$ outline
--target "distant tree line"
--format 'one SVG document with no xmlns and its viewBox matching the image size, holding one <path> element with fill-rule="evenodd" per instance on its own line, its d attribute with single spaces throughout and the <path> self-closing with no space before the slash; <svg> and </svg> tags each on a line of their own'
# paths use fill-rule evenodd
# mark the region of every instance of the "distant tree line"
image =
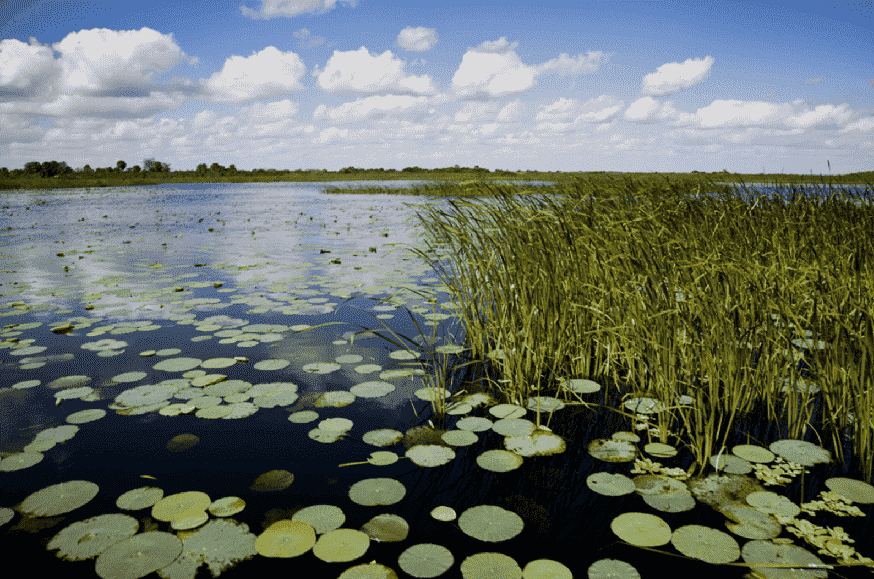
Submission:
<svg viewBox="0 0 874 579">
<path fill-rule="evenodd" d="M 214 162 L 209 166 L 205 163 L 199 164 L 194 171 L 172 171 L 169 163 L 159 161 L 153 158 L 143 160 L 143 166 L 135 165 L 129 168 L 124 160 L 118 160 L 115 166 L 93 168 L 88 164 L 74 170 L 64 162 L 50 161 L 41 162 L 34 161 L 26 163 L 23 169 L 10 170 L 5 167 L 0 168 L 0 178 L 43 178 L 89 176 L 107 176 L 159 174 L 195 175 L 205 177 L 216 177 L 247 174 L 274 175 L 297 173 L 329 173 L 328 169 L 309 169 L 283 170 L 256 168 L 251 171 L 239 170 L 232 164 L 226 167 Z M 427 169 L 416 166 L 407 167 L 400 170 L 379 168 L 373 169 L 357 168 L 353 166 L 342 168 L 336 172 L 341 174 L 383 172 L 388 173 L 426 173 L 430 172 L 449 173 L 490 173 L 489 169 L 476 166 L 472 168 L 456 166 L 451 167 Z M 506 174 L 510 175 L 535 171 L 511 171 L 496 169 L 493 174 Z"/>
<path fill-rule="evenodd" d="M 118 160 L 115 167 L 101 167 L 93 168 L 88 164 L 76 169 L 69 167 L 66 162 L 48 161 L 42 162 L 34 161 L 26 163 L 23 169 L 16 169 L 10 170 L 6 167 L 0 168 L 0 178 L 45 178 L 66 177 L 119 174 L 124 173 L 134 174 L 139 173 L 170 173 L 170 164 L 161 162 L 151 158 L 144 161 L 144 170 L 138 165 L 128 168 L 124 160 Z"/>
</svg>

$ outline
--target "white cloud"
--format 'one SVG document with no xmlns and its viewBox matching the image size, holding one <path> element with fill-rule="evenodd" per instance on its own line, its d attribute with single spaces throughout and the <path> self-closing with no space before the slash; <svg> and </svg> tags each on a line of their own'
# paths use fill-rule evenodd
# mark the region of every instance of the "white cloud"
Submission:
<svg viewBox="0 0 874 579">
<path fill-rule="evenodd" d="M 654 99 L 650 97 L 643 97 L 631 103 L 626 111 L 624 117 L 626 120 L 640 122 L 656 122 L 658 119 L 656 115 L 661 105 Z"/>
<path fill-rule="evenodd" d="M 409 51 L 422 52 L 429 50 L 437 42 L 438 38 L 436 30 L 422 27 L 412 28 L 414 27 L 406 27 L 400 33 L 396 42 L 402 48 Z"/>
<path fill-rule="evenodd" d="M 497 112 L 501 104 L 494 102 L 488 103 L 468 102 L 463 104 L 459 111 L 454 116 L 454 121 L 459 123 L 472 122 L 482 122 L 494 119 Z"/>
<path fill-rule="evenodd" d="M 611 96 L 602 96 L 590 99 L 584 103 L 576 99 L 568 99 L 562 98 L 550 105 L 540 106 L 534 120 L 544 124 L 574 121 L 576 123 L 600 123 L 610 119 L 618 114 L 624 103 Z"/>
<path fill-rule="evenodd" d="M 63 40 L 52 46 L 61 56 L 60 63 L 63 70 L 61 91 L 96 96 L 147 96 L 154 88 L 154 76 L 171 70 L 180 64 L 185 56 L 170 34 L 162 34 L 147 27 L 139 30 L 117 31 L 105 29 L 85 30 L 67 35 Z"/>
<path fill-rule="evenodd" d="M 530 66 L 522 63 L 514 49 L 518 46 L 518 42 L 509 43 L 504 36 L 498 40 L 483 42 L 480 46 L 465 53 L 452 81 L 453 88 L 458 96 L 464 99 L 481 99 L 498 98 L 531 90 L 537 84 L 536 77 L 548 73 L 557 73 L 562 76 L 577 75 L 594 72 L 610 57 L 601 52 L 589 52 L 587 57 L 582 56 L 570 57 L 564 53 L 558 57 L 540 65 Z"/>
<path fill-rule="evenodd" d="M 665 64 L 659 67 L 656 72 L 645 76 L 642 81 L 642 91 L 643 95 L 662 96 L 670 95 L 698 84 L 709 77 L 714 60 L 709 56 L 704 59 L 688 59 L 682 64 L 674 62 Z"/>
<path fill-rule="evenodd" d="M 262 99 L 273 98 L 299 91 L 305 87 L 299 82 L 306 72 L 306 68 L 299 56 L 292 52 L 282 52 L 271 46 L 248 57 L 232 56 L 226 60 L 222 70 L 214 74 L 207 80 L 201 79 L 200 84 L 205 92 L 205 98 L 214 102 L 243 104 Z"/>
<path fill-rule="evenodd" d="M 28 99 L 33 98 L 45 92 L 58 77 L 61 70 L 59 64 L 54 58 L 52 49 L 38 44 L 33 39 L 30 45 L 24 43 L 14 39 L 5 39 L 0 42 L 0 102 L 11 100 Z"/>
<path fill-rule="evenodd" d="M 874 134 L 874 116 L 868 116 L 866 117 L 862 117 L 853 122 L 848 124 L 838 132 L 841 133 L 853 133 L 866 134 L 870 135 Z"/>
<path fill-rule="evenodd" d="M 480 98 L 494 98 L 524 92 L 532 88 L 535 84 L 536 69 L 525 65 L 519 59 L 515 52 L 489 53 L 478 51 L 469 51 L 463 56 L 462 61 L 452 79 L 453 88 L 460 97 L 469 99 Z"/>
<path fill-rule="evenodd" d="M 605 121 L 610 120 L 617 116 L 622 109 L 624 102 L 613 97 L 603 95 L 596 98 L 590 99 L 580 106 L 580 114 L 574 120 L 578 123 L 601 123 Z"/>
<path fill-rule="evenodd" d="M 495 119 L 502 122 L 516 122 L 522 120 L 522 115 L 524 110 L 524 106 L 519 98 L 505 105 L 498 113 Z"/>
<path fill-rule="evenodd" d="M 60 95 L 51 102 L 30 109 L 30 114 L 56 117 L 66 117 L 89 116 L 116 119 L 123 117 L 147 117 L 170 110 L 176 109 L 186 100 L 186 96 L 176 93 L 170 95 L 158 92 L 147 97 L 133 98 L 98 97 L 85 97 L 78 95 Z M 17 107 L 23 110 L 28 105 L 25 103 Z"/>
<path fill-rule="evenodd" d="M 158 84 L 155 77 L 174 68 L 187 57 L 169 34 L 165 35 L 148 28 L 132 31 L 119 31 L 95 29 L 71 33 L 50 48 L 38 44 L 33 38 L 28 46 L 16 40 L 3 40 L 0 46 L 0 112 L 62 117 L 67 116 L 142 117 L 178 107 L 185 99 L 185 95 L 196 91 L 189 80 L 174 78 L 170 83 Z"/>
<path fill-rule="evenodd" d="M 470 50 L 473 52 L 488 53 L 504 53 L 512 51 L 519 45 L 518 41 L 511 44 L 507 42 L 506 37 L 502 37 L 496 41 L 484 41 L 478 48 Z"/>
<path fill-rule="evenodd" d="M 349 132 L 348 129 L 339 129 L 335 127 L 330 127 L 330 128 L 320 131 L 319 135 L 313 139 L 315 142 L 323 144 L 332 141 L 337 141 L 346 138 Z"/>
<path fill-rule="evenodd" d="M 538 71 L 542 73 L 549 72 L 555 72 L 562 76 L 577 75 L 596 72 L 599 68 L 601 64 L 605 64 L 613 53 L 605 55 L 602 51 L 591 51 L 587 53 L 587 58 L 580 54 L 576 57 L 570 57 L 565 53 L 560 54 L 558 58 L 550 60 L 543 64 L 536 67 Z"/>
<path fill-rule="evenodd" d="M 540 107 L 540 111 L 535 115 L 535 120 L 540 121 L 567 121 L 573 116 L 578 109 L 580 102 L 576 99 L 569 99 L 561 98 L 551 105 L 547 105 Z"/>
<path fill-rule="evenodd" d="M 848 124 L 856 114 L 849 110 L 846 104 L 835 107 L 831 105 L 821 105 L 812 110 L 806 107 L 801 100 L 796 100 L 791 103 L 775 104 L 759 101 L 715 100 L 709 106 L 698 109 L 697 114 L 701 126 L 706 128 L 725 127 L 782 127 L 790 129 L 802 128 L 806 129 L 821 125 Z"/>
<path fill-rule="evenodd" d="M 380 119 L 389 116 L 409 121 L 420 120 L 430 113 L 432 102 L 428 97 L 415 97 L 403 95 L 387 95 L 385 96 L 373 96 L 340 105 L 330 109 L 324 105 L 319 105 L 312 116 L 314 121 L 325 119 L 335 123 L 344 123 L 357 122 L 370 119 Z"/>
<path fill-rule="evenodd" d="M 190 120 L 190 126 L 196 130 L 200 130 L 211 127 L 216 122 L 217 114 L 213 111 L 202 111 L 194 116 L 194 118 Z"/>
<path fill-rule="evenodd" d="M 365 46 L 356 51 L 335 51 L 321 73 L 317 67 L 312 74 L 318 78 L 318 85 L 328 93 L 366 93 L 434 94 L 436 90 L 430 77 L 426 75 L 420 76 L 405 75 L 404 70 L 405 64 L 388 50 L 377 56 L 371 56 Z"/>
<path fill-rule="evenodd" d="M 335 7 L 337 0 L 262 0 L 260 9 L 255 10 L 244 6 L 240 6 L 242 15 L 254 19 L 270 19 L 274 17 L 293 17 L 305 13 L 309 13 L 324 14 Z M 341 0 L 355 7 L 357 0 Z"/>
<path fill-rule="evenodd" d="M 252 123 L 269 122 L 280 120 L 286 120 L 295 116 L 299 109 L 299 104 L 286 99 L 280 101 L 269 103 L 263 103 L 257 102 L 240 110 L 239 116 Z"/>
</svg>

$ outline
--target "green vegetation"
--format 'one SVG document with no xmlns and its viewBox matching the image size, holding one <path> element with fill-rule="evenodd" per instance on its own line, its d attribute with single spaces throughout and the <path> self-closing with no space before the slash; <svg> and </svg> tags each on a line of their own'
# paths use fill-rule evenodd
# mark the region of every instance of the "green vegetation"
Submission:
<svg viewBox="0 0 874 579">
<path fill-rule="evenodd" d="M 0 190 L 123 187 L 172 183 L 210 182 L 217 183 L 310 182 L 368 180 L 433 180 L 450 182 L 472 180 L 484 181 L 502 179 L 568 182 L 580 177 L 610 177 L 614 172 L 553 172 L 494 170 L 478 167 L 453 167 L 426 169 L 414 166 L 400 170 L 379 168 L 371 169 L 348 167 L 335 171 L 316 169 L 279 170 L 258 168 L 251 171 L 238 170 L 234 165 L 224 167 L 217 163 L 198 165 L 195 171 L 172 171 L 170 164 L 146 158 L 142 168 L 138 165 L 128 168 L 125 161 L 119 160 L 114 167 L 91 168 L 89 164 L 76 171 L 68 166 L 64 161 L 28 162 L 23 169 L 0 168 Z M 760 182 L 790 184 L 811 182 L 812 175 L 756 174 L 739 174 L 726 171 L 707 173 L 693 171 L 689 173 L 622 173 L 634 179 L 649 179 L 660 175 L 669 177 L 675 181 L 688 179 L 694 184 L 704 183 L 709 179 L 722 182 Z M 857 184 L 874 180 L 874 171 L 829 176 L 830 182 L 836 184 Z"/>
<path fill-rule="evenodd" d="M 874 211 L 870 204 L 857 207 L 851 196 L 834 192 L 821 202 L 801 194 L 788 204 L 763 196 L 755 201 L 755 211 L 723 187 L 721 196 L 695 198 L 690 184 L 625 179 L 608 190 L 586 179 L 555 187 L 556 194 L 538 202 L 515 196 L 513 188 L 481 184 L 478 191 L 499 201 L 496 207 L 465 200 L 449 201 L 458 212 L 452 218 L 430 207 L 421 224 L 448 248 L 456 271 L 439 274 L 458 304 L 474 359 L 484 360 L 492 347 L 519 354 L 500 357 L 501 391 L 507 401 L 524 405 L 538 390 L 558 391 L 561 380 L 608 374 L 618 381 L 621 373 L 633 373 L 642 359 L 645 378 L 640 387 L 674 410 L 675 395 L 681 385 L 688 387 L 700 410 L 680 414 L 699 468 L 722 448 L 717 444 L 724 416 L 730 426 L 734 410 L 749 414 L 754 399 L 766 401 L 772 421 L 787 369 L 792 383 L 799 380 L 794 363 L 804 356 L 816 362 L 835 441 L 848 420 L 837 411 L 852 409 L 857 417 L 870 415 L 874 397 L 867 385 L 871 378 L 874 273 L 866 257 L 874 252 Z M 867 477 L 871 478 L 874 442 L 868 429 L 859 428 L 854 440 Z M 814 328 L 798 338 L 776 328 Z M 669 419 L 660 420 L 660 438 L 667 439 Z M 699 338 L 685 336 L 689 327 L 704 328 Z M 741 370 L 750 370 L 756 348 L 759 364 L 744 377 Z M 705 386 L 693 382 L 691 377 L 704 375 Z M 752 387 L 742 392 L 741 379 Z"/>
</svg>

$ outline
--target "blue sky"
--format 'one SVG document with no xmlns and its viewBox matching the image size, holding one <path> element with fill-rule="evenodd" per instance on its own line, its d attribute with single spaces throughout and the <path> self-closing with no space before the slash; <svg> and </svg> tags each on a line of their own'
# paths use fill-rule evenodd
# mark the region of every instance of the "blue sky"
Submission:
<svg viewBox="0 0 874 579">
<path fill-rule="evenodd" d="M 372 0 L 175 0 L 126 2 L 25 0 L 1 3 L 0 26 L 0 166 L 19 168 L 29 161 L 64 160 L 71 166 L 114 166 L 120 158 L 132 166 L 151 156 L 180 171 L 215 162 L 243 169 L 374 168 L 473 166 L 510 170 L 581 171 L 704 171 L 814 173 L 846 173 L 874 169 L 874 8 L 871 1 L 589 1 L 420 2 Z"/>
</svg>

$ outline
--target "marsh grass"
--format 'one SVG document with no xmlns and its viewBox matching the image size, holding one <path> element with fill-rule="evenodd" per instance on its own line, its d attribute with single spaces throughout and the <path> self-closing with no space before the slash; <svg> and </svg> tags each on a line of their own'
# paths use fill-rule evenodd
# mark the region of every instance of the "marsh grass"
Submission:
<svg viewBox="0 0 874 579">
<path fill-rule="evenodd" d="M 791 438 L 798 438 L 810 421 L 807 404 L 820 388 L 830 433 L 842 460 L 840 437 L 854 416 L 853 448 L 869 481 L 874 460 L 872 362 L 874 355 L 874 277 L 868 255 L 874 255 L 874 210 L 870 196 L 854 200 L 848 191 L 833 191 L 825 198 L 810 198 L 801 187 L 786 201 L 761 195 L 749 204 L 727 187 L 707 184 L 715 196 L 700 196 L 701 182 L 635 181 L 625 176 L 624 182 L 579 180 L 560 185 L 542 199 L 519 195 L 516 188 L 483 183 L 466 185 L 464 194 L 448 200 L 455 212 L 450 214 L 425 205 L 419 218 L 432 239 L 452 261 L 453 271 L 430 259 L 449 291 L 466 331 L 465 346 L 471 350 L 471 363 L 494 364 L 501 379 L 486 378 L 509 403 L 520 404 L 550 391 L 570 402 L 561 380 L 609 375 L 619 384 L 620 372 L 637 376 L 635 396 L 648 395 L 666 406 L 658 416 L 659 440 L 675 435 L 693 454 L 700 473 L 710 458 L 724 452 L 735 414 L 750 415 L 757 401 L 765 403 L 770 421 L 788 409 Z M 796 364 L 802 358 L 816 369 L 816 387 L 805 383 Z M 675 403 L 680 392 L 696 400 L 692 407 Z M 676 417 L 685 433 L 670 433 L 668 427 Z M 478 192 L 492 203 L 460 197 Z M 428 250 L 411 249 L 424 257 L 437 253 L 430 244 Z M 444 385 L 446 366 L 433 384 Z M 802 392 L 800 396 L 785 396 L 788 389 Z"/>
<path fill-rule="evenodd" d="M 425 373 L 424 380 L 429 392 L 430 403 L 433 414 L 438 421 L 438 425 L 431 424 L 432 428 L 442 429 L 447 410 L 446 401 L 449 395 L 450 372 L 456 372 L 479 362 L 474 360 L 448 368 L 449 352 L 442 351 L 442 364 L 431 374 L 427 365 L 422 359 L 415 362 L 398 362 L 399 366 L 420 366 Z M 438 351 L 430 346 L 436 342 L 436 327 L 432 328 L 431 340 L 426 339 L 421 328 L 409 310 L 405 310 L 418 331 L 422 341 L 418 342 L 405 336 L 400 336 L 380 321 L 384 329 L 380 330 L 365 329 L 355 335 L 373 333 L 388 341 L 397 347 L 418 358 L 420 353 L 401 341 L 401 337 L 410 344 L 426 347 L 428 359 L 434 359 Z M 390 302 L 392 296 L 385 298 L 373 297 L 376 301 Z M 468 390 L 459 390 L 451 394 L 455 398 Z M 390 333 L 395 339 L 382 335 L 382 331 Z M 410 288 L 410 291 L 424 297 L 419 291 Z M 458 351 L 463 348 L 450 346 L 450 350 Z M 415 407 L 410 399 L 414 414 L 418 417 Z M 436 307 L 432 307 L 433 313 L 436 314 Z M 354 345 L 354 334 L 351 342 Z"/>
</svg>

